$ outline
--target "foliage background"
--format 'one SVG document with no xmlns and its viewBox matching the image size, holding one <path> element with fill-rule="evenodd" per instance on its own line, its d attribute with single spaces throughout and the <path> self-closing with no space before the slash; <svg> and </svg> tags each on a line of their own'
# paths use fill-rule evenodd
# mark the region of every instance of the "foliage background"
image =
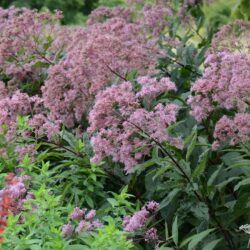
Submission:
<svg viewBox="0 0 250 250">
<path fill-rule="evenodd" d="M 37 141 L 32 138 L 26 142 L 17 136 L 13 144 L 7 142 L 2 134 L 0 138 L 0 148 L 7 148 L 7 157 L 1 157 L 1 187 L 4 188 L 4 178 L 8 172 L 15 171 L 17 167 L 23 169 L 23 174 L 33 177 L 28 186 L 35 196 L 34 201 L 26 204 L 26 210 L 20 215 L 9 216 L 2 247 L 7 250 L 12 249 L 22 250 L 31 249 L 56 249 L 75 250 L 79 249 L 108 250 L 118 249 L 144 249 L 179 250 L 246 249 L 248 237 L 244 232 L 239 231 L 239 226 L 250 221 L 249 193 L 250 180 L 249 171 L 250 161 L 249 142 L 235 146 L 224 145 L 217 151 L 212 151 L 213 129 L 218 118 L 225 111 L 220 111 L 201 125 L 189 114 L 190 108 L 186 102 L 193 82 L 201 76 L 204 70 L 205 54 L 215 33 L 221 26 L 237 19 L 249 20 L 250 14 L 249 1 L 219 0 L 214 3 L 191 7 L 188 14 L 194 18 L 194 30 L 178 27 L 180 20 L 176 19 L 174 24 L 169 31 L 170 36 L 179 38 L 179 43 L 175 50 L 160 43 L 170 56 L 160 58 L 157 65 L 157 78 L 168 77 L 178 86 L 178 92 L 174 95 L 166 93 L 155 99 L 156 103 L 172 102 L 181 105 L 177 123 L 168 128 L 170 134 L 182 135 L 184 142 L 184 149 L 180 150 L 167 144 L 154 145 L 152 153 L 128 175 L 124 174 L 121 165 L 114 163 L 108 158 L 97 166 L 89 161 L 93 154 L 87 134 L 77 139 L 73 130 L 62 129 L 56 142 Z M 124 1 L 68 1 L 1 1 L 0 5 L 6 7 L 13 5 L 40 9 L 61 9 L 65 14 L 62 24 L 79 24 L 85 22 L 87 14 L 98 6 L 116 6 Z M 69 215 L 75 206 L 98 209 L 98 216 L 106 225 L 98 231 L 66 239 L 62 236 L 61 227 L 70 220 Z M 123 231 L 122 220 L 125 216 L 134 214 L 149 200 L 159 200 L 160 206 L 158 215 L 150 217 L 145 229 L 133 235 Z M 14 150 L 20 145 L 35 144 L 38 153 L 34 162 L 27 155 L 20 164 Z M 147 227 L 157 227 L 160 239 L 159 245 L 144 242 L 143 237 Z M 18 135 L 30 129 L 26 118 L 18 117 Z M 132 72 L 126 76 L 136 86 L 136 73 Z M 179 166 L 191 179 L 184 178 Z M 169 158 L 168 152 L 172 154 L 176 162 Z M 24 219 L 25 223 L 19 224 L 21 215 Z M 33 210 L 33 205 L 38 205 L 38 210 Z M 131 237 L 136 241 L 130 242 Z"/>
<path fill-rule="evenodd" d="M 121 0 L 113 0 L 109 1 L 105 0 L 67 0 L 25 0 L 26 1 L 20 0 L 0 0 L 0 6 L 7 8 L 11 6 L 21 7 L 25 7 L 33 9 L 44 10 L 48 9 L 52 11 L 56 9 L 63 11 L 64 15 L 62 22 L 62 24 L 78 24 L 82 23 L 86 20 L 87 16 L 91 11 L 99 6 L 110 6 L 108 7 L 116 6 L 124 2 Z"/>
</svg>

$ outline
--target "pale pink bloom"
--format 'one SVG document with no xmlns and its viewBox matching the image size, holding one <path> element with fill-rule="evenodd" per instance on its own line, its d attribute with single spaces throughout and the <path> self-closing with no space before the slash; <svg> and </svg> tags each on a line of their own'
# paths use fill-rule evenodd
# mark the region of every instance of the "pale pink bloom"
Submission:
<svg viewBox="0 0 250 250">
<path fill-rule="evenodd" d="M 90 222 L 84 220 L 80 221 L 80 222 L 78 226 L 75 230 L 75 232 L 79 234 L 80 233 L 84 231 L 92 230 L 91 229 L 92 227 Z"/>
<path fill-rule="evenodd" d="M 66 238 L 70 237 L 72 235 L 73 231 L 73 226 L 70 224 L 65 224 L 64 226 L 63 224 L 62 230 L 63 236 Z"/>
<path fill-rule="evenodd" d="M 215 127 L 214 134 L 215 141 L 212 146 L 213 149 L 216 150 L 222 142 L 229 142 L 230 145 L 235 145 L 241 142 L 245 142 L 249 141 L 250 137 L 250 114 L 241 113 L 237 113 L 234 118 L 230 119 L 229 117 L 225 116 L 222 117 L 217 123 Z"/>
<path fill-rule="evenodd" d="M 80 209 L 79 207 L 75 207 L 77 208 L 74 208 L 73 212 L 71 213 L 70 218 L 74 220 L 81 220 L 84 216 L 86 212 L 86 209 Z"/>
<path fill-rule="evenodd" d="M 125 222 L 125 226 L 124 230 L 128 232 L 133 232 L 140 229 L 144 226 L 147 219 L 148 219 L 149 213 L 144 207 L 143 209 L 137 212 L 131 217 L 128 220 L 128 217 L 126 217 Z"/>
<path fill-rule="evenodd" d="M 93 219 L 96 215 L 96 210 L 93 209 L 91 210 L 85 215 L 85 219 L 88 220 L 93 220 Z"/>
<path fill-rule="evenodd" d="M 146 207 L 146 209 L 152 213 L 156 213 L 160 206 L 160 204 L 159 203 L 154 201 L 151 201 L 147 203 L 145 207 Z"/>
<path fill-rule="evenodd" d="M 97 95 L 95 104 L 89 115 L 90 126 L 87 131 L 92 135 L 91 142 L 94 152 L 94 156 L 91 160 L 95 163 L 99 162 L 107 156 L 111 156 L 114 161 L 123 163 L 125 166 L 125 171 L 127 172 L 131 171 L 136 164 L 138 164 L 143 157 L 149 155 L 154 141 L 171 143 L 172 137 L 168 135 L 166 128 L 175 122 L 178 109 L 177 105 L 173 104 L 166 104 L 168 105 L 158 104 L 151 112 L 142 107 L 141 104 L 133 90 L 131 83 L 125 82 L 121 84 L 112 86 L 101 92 Z M 181 142 L 179 137 L 178 141 L 173 141 L 173 145 L 181 147 Z M 140 136 L 143 131 L 147 135 L 144 137 Z"/>
<path fill-rule="evenodd" d="M 158 240 L 158 235 L 157 230 L 156 228 L 152 228 L 150 229 L 146 232 L 144 237 L 146 242 L 154 241 Z"/>
</svg>

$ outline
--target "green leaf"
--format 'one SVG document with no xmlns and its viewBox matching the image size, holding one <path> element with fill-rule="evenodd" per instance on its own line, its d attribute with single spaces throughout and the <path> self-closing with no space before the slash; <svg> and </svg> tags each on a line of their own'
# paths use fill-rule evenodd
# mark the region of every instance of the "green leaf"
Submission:
<svg viewBox="0 0 250 250">
<path fill-rule="evenodd" d="M 50 163 L 48 162 L 44 163 L 43 161 L 42 163 L 42 167 L 41 171 L 42 173 L 46 173 L 49 169 Z"/>
<path fill-rule="evenodd" d="M 50 65 L 46 62 L 39 61 L 35 63 L 32 65 L 32 68 L 48 68 Z"/>
<path fill-rule="evenodd" d="M 221 239 L 214 240 L 207 244 L 202 250 L 213 250 L 216 246 L 222 239 L 220 238 Z"/>
<path fill-rule="evenodd" d="M 234 164 L 236 164 L 241 160 L 243 159 L 240 153 L 238 152 L 232 151 L 234 152 L 230 152 L 222 156 L 221 158 L 226 165 L 230 167 L 231 166 Z"/>
<path fill-rule="evenodd" d="M 165 223 L 165 239 L 167 240 L 169 237 L 168 226 L 166 221 Z"/>
<path fill-rule="evenodd" d="M 154 165 L 155 165 L 155 161 L 152 159 L 149 160 L 144 162 L 144 163 L 136 165 L 131 171 L 130 173 L 136 173 L 136 175 L 139 175 L 148 168 Z"/>
<path fill-rule="evenodd" d="M 115 199 L 111 198 L 108 198 L 107 201 L 112 205 L 110 206 L 114 207 L 118 205 L 118 203 Z"/>
<path fill-rule="evenodd" d="M 86 201 L 88 205 L 92 208 L 94 208 L 94 204 L 92 198 L 91 200 L 90 196 L 86 195 L 85 198 Z"/>
<path fill-rule="evenodd" d="M 211 186 L 212 185 L 219 174 L 221 170 L 223 165 L 220 165 L 216 171 L 212 174 L 208 180 L 207 184 L 209 185 L 207 186 Z"/>
<path fill-rule="evenodd" d="M 164 166 L 160 168 L 159 169 L 157 172 L 156 171 L 153 177 L 153 181 L 154 181 L 159 177 L 161 176 L 170 169 L 173 168 L 171 164 L 167 163 L 169 164 L 167 164 Z"/>
<path fill-rule="evenodd" d="M 90 249 L 88 247 L 83 245 L 78 244 L 76 245 L 71 245 L 67 246 L 67 250 L 85 250 Z"/>
<path fill-rule="evenodd" d="M 236 163 L 231 165 L 230 168 L 236 168 L 245 167 L 249 167 L 250 165 L 250 160 L 248 160 L 244 159 Z"/>
<path fill-rule="evenodd" d="M 196 145 L 197 139 L 197 133 L 196 126 L 194 128 L 195 130 L 192 134 L 192 139 L 190 144 L 187 149 L 186 157 L 186 161 L 188 161 Z"/>
<path fill-rule="evenodd" d="M 250 185 L 250 178 L 248 178 L 246 179 L 241 181 L 234 187 L 234 191 L 237 191 L 240 187 L 248 185 Z"/>
<path fill-rule="evenodd" d="M 19 115 L 18 114 L 17 119 L 18 128 L 22 130 L 23 129 L 29 129 L 28 121 L 29 117 L 30 116 L 22 116 Z"/>
<path fill-rule="evenodd" d="M 162 246 L 162 247 L 155 249 L 158 250 L 174 250 L 174 248 L 173 248 Z"/>
<path fill-rule="evenodd" d="M 181 243 L 180 248 L 182 248 L 187 244 L 189 243 L 188 248 L 188 250 L 192 249 L 194 247 L 202 240 L 211 232 L 215 230 L 216 229 L 208 229 L 200 233 L 193 235 L 186 239 Z"/>
<path fill-rule="evenodd" d="M 164 200 L 160 203 L 160 207 L 161 209 L 169 205 L 171 202 L 181 190 L 181 189 L 176 188 L 174 189 L 169 193 L 167 197 L 163 199 Z"/>
<path fill-rule="evenodd" d="M 178 243 L 178 217 L 176 216 L 172 226 L 172 234 L 173 240 L 177 247 Z"/>
<path fill-rule="evenodd" d="M 192 212 L 196 218 L 198 218 L 200 221 L 207 222 L 209 221 L 209 214 L 207 205 L 203 202 L 197 202 L 195 206 L 193 206 L 190 208 L 190 212 Z"/>
<path fill-rule="evenodd" d="M 47 38 L 47 42 L 43 45 L 43 48 L 46 52 L 48 49 L 52 44 L 54 40 L 52 36 L 51 38 L 50 34 Z"/>
<path fill-rule="evenodd" d="M 207 162 L 208 158 L 208 155 L 209 149 L 207 150 L 201 154 L 199 158 L 199 162 L 197 166 L 192 174 L 193 177 L 197 177 L 198 176 L 202 173 L 203 173 L 206 167 Z"/>
<path fill-rule="evenodd" d="M 241 179 L 241 177 L 235 177 L 237 176 L 233 177 L 232 177 L 222 182 L 215 186 L 219 189 L 217 190 L 221 190 L 225 187 L 230 183 L 237 180 Z"/>
</svg>

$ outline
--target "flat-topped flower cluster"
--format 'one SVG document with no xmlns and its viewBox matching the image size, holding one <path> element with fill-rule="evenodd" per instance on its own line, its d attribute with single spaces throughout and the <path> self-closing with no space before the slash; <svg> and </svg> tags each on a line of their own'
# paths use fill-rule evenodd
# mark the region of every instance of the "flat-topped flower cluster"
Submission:
<svg viewBox="0 0 250 250">
<path fill-rule="evenodd" d="M 182 149 L 182 138 L 169 136 L 165 129 L 177 121 L 178 105 L 169 103 L 156 105 L 154 100 L 164 93 L 171 91 L 178 91 L 175 84 L 167 77 L 159 79 L 155 77 L 158 58 L 166 53 L 157 45 L 158 37 L 164 33 L 169 24 L 168 16 L 172 13 L 171 8 L 161 0 L 154 5 L 145 6 L 140 15 L 133 15 L 133 8 L 99 8 L 92 13 L 85 27 L 75 27 L 71 28 L 60 26 L 61 13 L 50 14 L 22 8 L 0 9 L 0 68 L 1 72 L 0 91 L 0 124 L 8 127 L 1 127 L 1 132 L 6 134 L 9 141 L 14 139 L 17 127 L 17 115 L 29 116 L 28 123 L 32 128 L 28 133 L 38 139 L 45 136 L 50 141 L 60 130 L 61 126 L 71 129 L 79 128 L 90 133 L 94 153 L 93 162 L 99 162 L 107 156 L 111 156 L 113 160 L 123 163 L 127 172 L 151 152 L 152 144 L 166 142 Z M 215 112 L 222 109 L 233 111 L 229 116 L 222 117 L 214 127 L 214 150 L 224 141 L 233 145 L 249 139 L 250 131 L 248 108 L 249 110 L 250 74 L 250 60 L 248 46 L 239 51 L 250 27 L 248 22 L 237 22 L 232 25 L 226 26 L 215 36 L 205 62 L 206 67 L 203 76 L 194 83 L 191 89 L 193 94 L 189 96 L 188 102 L 191 106 L 191 114 L 200 122 L 207 119 Z M 133 81 L 140 86 L 139 90 L 133 87 L 132 81 L 127 81 L 130 72 L 137 72 L 137 76 Z M 237 36 L 232 36 L 233 25 L 240 26 L 242 37 L 237 40 Z M 228 38 L 235 46 L 228 50 Z M 20 149 L 20 155 L 26 154 Z M 229 125 L 223 127 L 221 123 Z"/>
<path fill-rule="evenodd" d="M 247 142 L 250 138 L 250 118 L 249 109 L 250 101 L 249 97 L 250 89 L 250 54 L 249 45 L 244 42 L 249 38 L 250 26 L 249 22 L 237 21 L 229 25 L 224 26 L 215 36 L 212 42 L 212 45 L 207 54 L 205 62 L 206 67 L 203 76 L 194 83 L 191 89 L 195 95 L 189 97 L 188 101 L 192 109 L 191 114 L 200 122 L 207 119 L 220 110 L 225 114 L 219 120 L 215 126 L 214 135 L 215 140 L 213 146 L 216 150 L 222 142 L 229 142 L 232 146 L 241 142 Z"/>
</svg>

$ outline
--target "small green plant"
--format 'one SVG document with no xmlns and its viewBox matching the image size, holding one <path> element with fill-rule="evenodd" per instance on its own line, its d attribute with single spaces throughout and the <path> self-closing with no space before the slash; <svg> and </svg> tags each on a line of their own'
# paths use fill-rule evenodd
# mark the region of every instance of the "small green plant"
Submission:
<svg viewBox="0 0 250 250">
<path fill-rule="evenodd" d="M 47 250 L 51 249 L 60 250 L 67 250 L 68 243 L 64 240 L 61 231 L 61 227 L 64 223 L 66 218 L 64 216 L 70 208 L 68 207 L 61 207 L 60 201 L 61 197 L 52 195 L 49 189 L 46 189 L 44 185 L 40 189 L 34 192 L 34 199 L 27 201 L 24 206 L 24 211 L 20 214 L 16 216 L 12 215 L 9 216 L 6 229 L 4 233 L 4 239 L 2 247 L 3 250 L 7 250 L 11 249 L 16 250 L 25 250 L 36 249 Z"/>
<path fill-rule="evenodd" d="M 132 249 L 133 245 L 131 241 L 127 240 L 125 235 L 123 231 L 121 231 L 116 227 L 115 222 L 111 219 L 110 218 L 108 225 L 107 225 L 97 231 L 99 232 L 95 234 L 85 242 L 89 246 L 85 249 L 87 250 L 117 250 L 117 249 L 121 250 L 125 250 Z"/>
</svg>

